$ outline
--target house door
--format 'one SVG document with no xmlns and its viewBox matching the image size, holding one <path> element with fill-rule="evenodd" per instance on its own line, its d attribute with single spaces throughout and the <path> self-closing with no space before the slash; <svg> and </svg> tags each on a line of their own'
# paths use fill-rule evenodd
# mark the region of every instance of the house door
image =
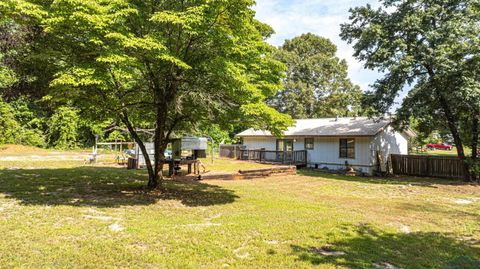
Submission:
<svg viewBox="0 0 480 269">
<path fill-rule="evenodd" d="M 293 161 L 294 141 L 290 139 L 280 139 L 278 140 L 277 141 L 277 157 L 278 161 Z"/>
</svg>

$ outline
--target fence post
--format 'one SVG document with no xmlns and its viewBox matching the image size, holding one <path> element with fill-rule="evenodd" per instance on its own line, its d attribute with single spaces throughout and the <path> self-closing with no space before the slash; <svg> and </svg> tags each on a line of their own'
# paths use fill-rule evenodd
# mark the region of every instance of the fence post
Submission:
<svg viewBox="0 0 480 269">
<path fill-rule="evenodd" d="M 431 176 L 432 172 L 431 174 L 430 159 L 428 155 L 426 158 L 426 164 L 427 176 L 431 177 Z"/>
</svg>

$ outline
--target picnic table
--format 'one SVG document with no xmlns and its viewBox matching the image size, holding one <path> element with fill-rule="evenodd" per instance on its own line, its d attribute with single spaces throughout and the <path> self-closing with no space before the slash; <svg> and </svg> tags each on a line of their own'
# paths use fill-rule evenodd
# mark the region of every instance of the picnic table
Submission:
<svg viewBox="0 0 480 269">
<path fill-rule="evenodd" d="M 200 173 L 200 166 L 204 166 L 203 165 L 200 160 L 190 159 L 171 159 L 169 160 L 165 160 L 164 163 L 167 163 L 169 168 L 168 170 L 169 172 L 169 176 L 172 176 L 173 174 L 177 174 L 180 169 L 181 166 L 187 165 L 187 174 L 191 174 L 192 172 L 192 165 L 193 167 L 193 174 L 199 175 Z"/>
</svg>

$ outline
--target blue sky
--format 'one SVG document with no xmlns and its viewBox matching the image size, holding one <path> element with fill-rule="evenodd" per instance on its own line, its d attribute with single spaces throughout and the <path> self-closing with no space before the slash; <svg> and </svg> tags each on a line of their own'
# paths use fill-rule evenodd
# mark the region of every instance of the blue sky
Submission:
<svg viewBox="0 0 480 269">
<path fill-rule="evenodd" d="M 369 4 L 375 7 L 380 5 L 377 0 L 271 0 L 257 0 L 257 4 L 254 8 L 257 12 L 257 18 L 261 21 L 270 25 L 274 29 L 276 33 L 272 38 L 268 40 L 272 45 L 278 46 L 282 45 L 285 39 L 290 39 L 303 33 L 310 32 L 322 36 L 327 37 L 337 45 L 338 51 L 337 55 L 341 58 L 347 60 L 349 67 L 349 76 L 352 81 L 364 90 L 369 89 L 368 85 L 373 84 L 381 75 L 375 71 L 368 70 L 364 69 L 362 64 L 353 58 L 353 49 L 339 37 L 340 29 L 340 24 L 348 21 L 349 12 L 349 8 Z"/>
</svg>

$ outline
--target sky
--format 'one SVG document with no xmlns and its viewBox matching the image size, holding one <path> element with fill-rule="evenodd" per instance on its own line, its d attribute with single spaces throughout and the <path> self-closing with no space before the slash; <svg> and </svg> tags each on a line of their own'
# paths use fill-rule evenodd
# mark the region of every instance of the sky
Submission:
<svg viewBox="0 0 480 269">
<path fill-rule="evenodd" d="M 339 37 L 340 31 L 340 23 L 348 22 L 349 12 L 349 8 L 369 4 L 374 7 L 379 6 L 378 0 L 258 0 L 255 7 L 257 19 L 269 25 L 275 30 L 276 34 L 267 41 L 274 46 L 281 46 L 286 39 L 291 39 L 301 34 L 310 32 L 330 39 L 338 48 L 337 56 L 342 59 L 346 59 L 349 66 L 349 76 L 352 82 L 360 86 L 364 91 L 369 89 L 369 85 L 373 84 L 381 76 L 378 72 L 364 69 L 362 64 L 353 58 L 353 48 Z"/>
</svg>

